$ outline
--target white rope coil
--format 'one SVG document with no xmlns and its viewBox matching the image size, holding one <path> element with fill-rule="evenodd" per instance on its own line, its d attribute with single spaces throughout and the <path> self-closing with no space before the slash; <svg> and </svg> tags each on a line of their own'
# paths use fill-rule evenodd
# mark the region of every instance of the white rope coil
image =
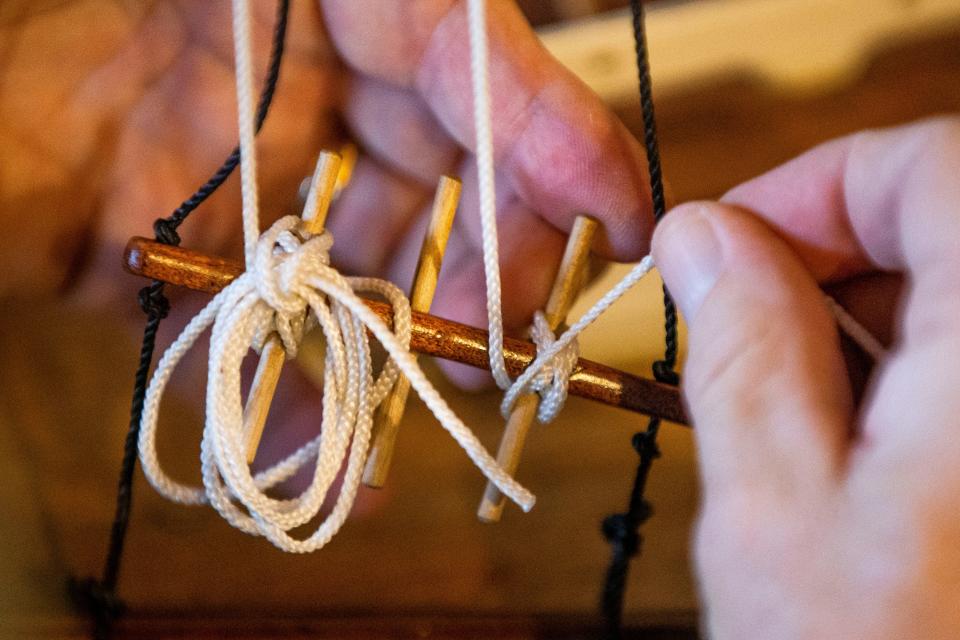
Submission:
<svg viewBox="0 0 960 640">
<path fill-rule="evenodd" d="M 264 536 L 284 551 L 305 553 L 323 547 L 342 525 L 353 505 L 367 456 L 374 412 L 402 371 L 432 411 L 488 479 L 525 510 L 532 508 L 535 497 L 505 473 L 433 388 L 409 352 L 411 314 L 408 300 L 397 287 L 381 279 L 344 277 L 329 265 L 330 234 L 301 239 L 295 232 L 300 220 L 292 215 L 277 221 L 256 244 L 254 266 L 223 290 L 190 323 L 162 357 L 147 391 L 138 446 L 145 475 L 158 492 L 174 501 L 190 504 L 210 504 L 232 525 L 248 533 Z M 285 347 L 294 354 L 307 312 L 326 337 L 322 427 L 320 434 L 282 462 L 254 476 L 245 460 L 249 434 L 244 430 L 239 368 L 246 353 L 275 331 L 282 333 Z M 191 487 L 175 481 L 164 472 L 157 457 L 156 439 L 160 400 L 176 365 L 206 328 L 212 324 L 206 418 L 201 447 L 202 487 Z M 298 497 L 285 500 L 270 498 L 268 490 L 317 458 L 311 485 Z M 332 511 L 307 539 L 297 540 L 287 532 L 316 518 L 346 458 L 346 472 Z M 355 294 L 359 291 L 383 296 L 395 308 L 393 331 Z M 392 358 L 374 379 L 367 329 L 382 343 Z"/>
<path fill-rule="evenodd" d="M 284 551 L 307 552 L 322 548 L 342 526 L 355 500 L 368 451 L 374 411 L 402 371 L 428 407 L 490 481 L 527 512 L 536 499 L 502 469 L 432 386 L 409 351 L 410 305 L 400 290 L 389 282 L 370 278 L 345 278 L 329 265 L 330 234 L 302 237 L 296 233 L 301 221 L 293 216 L 282 218 L 259 238 L 259 212 L 256 179 L 251 36 L 248 0 L 233 0 L 246 272 L 218 294 L 187 326 L 161 358 L 146 393 L 139 444 L 141 462 L 148 480 L 160 493 L 174 501 L 190 504 L 210 504 L 232 525 L 248 533 L 264 536 Z M 270 334 L 277 332 L 289 357 L 294 357 L 307 322 L 318 324 L 326 339 L 322 426 L 320 434 L 284 460 L 254 477 L 245 458 L 250 434 L 244 430 L 240 385 L 240 363 L 251 347 L 259 348 Z M 157 457 L 156 438 L 160 401 L 174 369 L 199 336 L 211 325 L 206 417 L 201 447 L 202 488 L 175 482 L 163 470 Z M 267 491 L 316 459 L 311 485 L 296 498 L 279 500 L 268 496 Z M 315 519 L 346 459 L 343 483 L 332 510 L 306 539 L 294 539 L 288 532 Z M 357 291 L 382 295 L 394 309 L 394 332 L 356 295 Z M 374 380 L 367 330 L 385 347 L 391 358 Z"/>
</svg>

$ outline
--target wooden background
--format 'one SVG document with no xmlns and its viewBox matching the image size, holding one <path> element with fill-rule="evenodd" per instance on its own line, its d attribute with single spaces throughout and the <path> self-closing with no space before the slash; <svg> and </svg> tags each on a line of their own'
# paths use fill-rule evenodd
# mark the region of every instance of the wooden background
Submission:
<svg viewBox="0 0 960 640">
<path fill-rule="evenodd" d="M 285 556 L 263 541 L 236 533 L 208 509 L 187 509 L 163 502 L 138 477 L 134 515 L 120 589 L 135 613 L 125 629 L 131 637 L 237 637 L 254 628 L 263 637 L 584 637 L 592 624 L 608 549 L 598 530 L 602 516 L 623 508 L 635 459 L 628 440 L 641 423 L 635 416 L 574 401 L 555 423 L 532 434 L 520 476 L 540 497 L 536 510 L 526 515 L 510 509 L 500 525 L 483 525 L 473 517 L 484 481 L 416 399 L 402 431 L 389 487 L 381 494 L 364 493 L 362 508 L 325 551 L 306 557 Z M 0 617 L 0 637 L 81 637 L 84 626 L 72 613 L 63 588 L 67 576 L 97 574 L 104 554 L 137 340 L 115 310 L 78 312 L 54 300 L 3 300 L 0 328 Z M 880 52 L 854 86 L 808 98 L 778 97 L 746 79 L 732 79 L 663 98 L 657 105 L 667 175 L 677 199 L 711 197 L 825 139 L 862 128 L 895 124 L 931 114 L 960 110 L 960 35 L 959 31 Z M 696 502 L 696 481 L 690 433 L 668 425 L 650 487 L 656 515 L 646 528 L 644 555 L 631 572 L 627 614 L 632 625 L 692 626 L 696 617 L 697 601 L 688 561 L 688 536 Z M 196 406 L 172 398 L 165 415 L 170 436 L 160 453 L 176 458 L 179 471 L 191 478 L 201 417 Z M 630 305 L 647 315 L 631 326 L 622 314 L 613 321 L 618 331 L 635 333 L 639 345 L 628 366 L 646 372 L 660 347 L 656 284 L 649 283 Z M 470 425 L 481 425 L 496 409 L 495 395 L 468 395 L 440 385 Z M 491 448 L 497 439 L 499 421 L 488 420 L 479 434 Z M 638 112 L 629 104 L 617 108 L 628 125 L 638 126 Z M 637 637 L 672 637 L 638 630 Z"/>
</svg>

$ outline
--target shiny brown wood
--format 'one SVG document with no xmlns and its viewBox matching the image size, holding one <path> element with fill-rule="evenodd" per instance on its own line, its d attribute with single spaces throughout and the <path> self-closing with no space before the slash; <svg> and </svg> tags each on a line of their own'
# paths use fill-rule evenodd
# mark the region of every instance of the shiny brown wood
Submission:
<svg viewBox="0 0 960 640">
<path fill-rule="evenodd" d="M 569 394 L 685 425 L 689 423 L 679 391 L 674 387 L 580 358 L 570 379 Z M 241 274 L 243 269 L 239 263 L 209 256 L 187 249 L 169 246 L 140 237 L 134 237 L 129 241 L 124 254 L 124 268 L 130 273 L 201 291 L 216 293 Z M 411 350 L 423 354 L 454 361 L 484 369 L 489 367 L 487 352 L 488 336 L 486 331 L 424 313 L 412 312 Z M 536 346 L 523 340 L 504 338 L 504 352 L 507 369 L 511 376 L 519 376 L 536 356 Z M 388 304 L 366 299 L 366 304 L 388 324 L 392 324 L 392 309 Z"/>
</svg>

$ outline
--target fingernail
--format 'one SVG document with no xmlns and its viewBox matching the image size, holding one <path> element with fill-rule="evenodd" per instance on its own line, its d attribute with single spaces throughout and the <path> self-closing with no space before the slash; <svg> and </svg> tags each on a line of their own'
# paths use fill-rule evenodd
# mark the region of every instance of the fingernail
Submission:
<svg viewBox="0 0 960 640">
<path fill-rule="evenodd" d="M 694 203 L 680 206 L 671 211 L 658 226 L 653 241 L 654 258 L 665 283 L 684 316 L 689 320 L 696 314 L 704 299 L 716 282 L 723 268 L 723 253 L 709 218 L 709 205 Z"/>
</svg>

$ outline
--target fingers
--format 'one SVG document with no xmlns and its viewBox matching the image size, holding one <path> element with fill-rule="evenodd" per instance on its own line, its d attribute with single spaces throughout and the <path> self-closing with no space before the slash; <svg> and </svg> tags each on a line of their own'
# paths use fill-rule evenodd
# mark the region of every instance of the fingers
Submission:
<svg viewBox="0 0 960 640">
<path fill-rule="evenodd" d="M 787 241 L 819 281 L 832 281 L 875 270 L 908 271 L 937 264 L 939 271 L 954 269 L 960 260 L 956 240 L 960 235 L 960 217 L 956 214 L 960 183 L 955 177 L 960 169 L 960 118 L 940 118 L 889 130 L 861 133 L 827 143 L 770 172 L 730 191 L 722 201 L 756 212 Z"/>
<path fill-rule="evenodd" d="M 728 205 L 704 203 L 680 206 L 664 219 L 654 238 L 654 255 L 664 278 L 689 323 L 689 356 L 685 370 L 685 391 L 698 440 L 708 502 L 713 495 L 794 496 L 819 490 L 834 477 L 844 457 L 852 403 L 835 326 L 817 285 L 793 251 L 773 231 L 751 215 Z"/>
<path fill-rule="evenodd" d="M 492 103 L 495 146 L 502 180 L 528 206 L 560 230 L 569 230 L 577 213 L 588 213 L 602 221 L 604 228 L 595 249 L 611 258 L 637 259 L 647 252 L 651 223 L 642 150 L 620 122 L 605 108 L 599 98 L 547 53 L 513 2 L 491 2 L 487 12 L 490 35 Z M 387 4 L 370 0 L 325 0 L 322 4 L 332 38 L 347 62 L 359 72 L 416 92 L 451 137 L 468 150 L 474 146 L 467 21 L 464 1 L 417 1 Z M 383 46 L 369 47 L 370 41 Z"/>
<path fill-rule="evenodd" d="M 350 274 L 381 275 L 398 244 L 430 198 L 430 190 L 384 166 L 376 160 L 364 157 L 358 161 L 349 185 L 333 208 L 327 225 L 335 240 L 330 256 L 339 268 Z"/>
<path fill-rule="evenodd" d="M 345 117 L 356 139 L 362 143 L 364 150 L 386 164 L 393 170 L 419 182 L 426 187 L 433 188 L 439 176 L 450 173 L 459 161 L 460 149 L 428 110 L 426 104 L 414 92 L 361 76 L 352 81 L 345 108 Z"/>
<path fill-rule="evenodd" d="M 953 427 L 960 405 L 955 389 L 960 385 L 960 322 L 960 213 L 960 121 L 955 117 L 935 119 L 899 128 L 858 134 L 823 146 L 770 173 L 733 190 L 725 199 L 752 209 L 774 226 L 819 280 L 832 280 L 878 269 L 903 273 L 908 283 L 893 352 L 880 371 L 862 425 L 861 450 L 870 450 L 885 460 L 943 459 L 959 454 Z"/>
</svg>

